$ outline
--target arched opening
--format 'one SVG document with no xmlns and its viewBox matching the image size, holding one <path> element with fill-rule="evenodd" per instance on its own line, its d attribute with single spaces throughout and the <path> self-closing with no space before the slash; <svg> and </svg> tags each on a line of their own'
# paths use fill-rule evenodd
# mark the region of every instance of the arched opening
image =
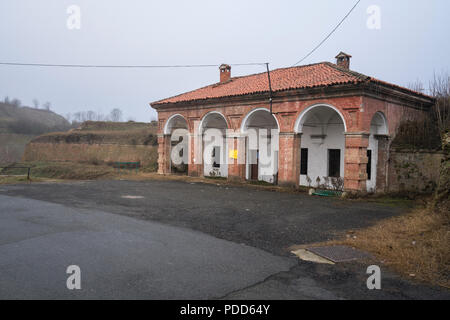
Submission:
<svg viewBox="0 0 450 320">
<path fill-rule="evenodd" d="M 340 112 L 334 107 L 327 105 L 315 105 L 304 110 L 300 115 L 296 122 L 295 129 L 296 133 L 302 133 L 301 140 L 300 171 L 300 185 L 307 186 L 330 188 L 338 189 L 343 187 L 344 175 L 345 138 L 346 126 L 345 120 Z"/>
<path fill-rule="evenodd" d="M 170 136 L 169 142 L 170 142 L 169 156 L 170 172 L 174 174 L 188 174 L 188 169 L 189 133 L 188 126 L 187 122 L 183 116 L 178 114 L 172 116 L 168 119 L 164 128 L 164 134 Z"/>
<path fill-rule="evenodd" d="M 367 151 L 368 162 L 367 167 L 367 173 L 368 179 L 366 183 L 368 193 L 369 192 L 376 192 L 377 181 L 378 155 L 378 136 L 384 136 L 388 135 L 388 128 L 386 119 L 383 113 L 377 111 L 374 115 L 371 121 L 370 130 L 369 145 Z"/>
<path fill-rule="evenodd" d="M 270 113 L 267 109 L 262 108 L 251 111 L 244 119 L 241 126 L 241 132 L 246 135 L 246 180 L 263 181 L 276 184 L 278 175 L 278 145 L 279 141 L 278 139 L 279 125 L 274 115 Z"/>
<path fill-rule="evenodd" d="M 228 149 L 226 137 L 226 131 L 228 127 L 225 117 L 221 113 L 213 111 L 204 116 L 200 124 L 200 131 L 202 136 L 203 164 L 203 172 L 204 176 L 219 177 L 228 177 L 228 166 L 227 157 Z"/>
</svg>

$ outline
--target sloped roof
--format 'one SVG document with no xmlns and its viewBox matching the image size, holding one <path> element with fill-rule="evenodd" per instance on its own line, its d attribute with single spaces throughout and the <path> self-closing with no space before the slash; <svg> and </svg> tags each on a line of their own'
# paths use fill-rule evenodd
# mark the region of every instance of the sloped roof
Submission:
<svg viewBox="0 0 450 320">
<path fill-rule="evenodd" d="M 412 94 L 430 98 L 422 94 L 366 76 L 356 72 L 342 68 L 330 62 L 323 62 L 314 64 L 295 67 L 276 69 L 270 72 L 272 89 L 273 92 L 277 92 L 295 89 L 299 89 L 330 86 L 344 84 L 355 84 L 365 82 L 376 82 L 383 85 L 387 85 L 409 91 Z M 240 96 L 268 92 L 269 87 L 267 73 L 262 73 L 239 77 L 233 77 L 228 82 L 214 84 L 185 93 L 151 103 L 154 106 L 192 101 L 197 101 L 227 97 Z"/>
</svg>

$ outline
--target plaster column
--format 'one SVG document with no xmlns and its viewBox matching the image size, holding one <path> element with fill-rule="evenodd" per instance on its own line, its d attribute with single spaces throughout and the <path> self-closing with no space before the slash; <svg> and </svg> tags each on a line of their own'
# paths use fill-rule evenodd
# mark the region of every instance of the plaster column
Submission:
<svg viewBox="0 0 450 320">
<path fill-rule="evenodd" d="M 345 145 L 344 186 L 345 190 L 366 192 L 367 170 L 367 165 L 368 161 L 367 154 L 367 150 L 369 143 L 369 134 L 364 132 L 357 132 L 353 133 L 345 133 Z"/>
<path fill-rule="evenodd" d="M 300 169 L 300 156 L 301 134 L 284 132 L 280 132 L 279 135 L 279 149 L 278 184 L 282 186 L 295 187 L 299 187 Z"/>
</svg>

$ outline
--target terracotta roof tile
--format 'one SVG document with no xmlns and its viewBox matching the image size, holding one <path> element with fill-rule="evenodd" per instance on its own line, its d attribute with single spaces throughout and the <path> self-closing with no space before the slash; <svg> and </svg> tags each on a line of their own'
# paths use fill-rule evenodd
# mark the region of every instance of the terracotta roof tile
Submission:
<svg viewBox="0 0 450 320">
<path fill-rule="evenodd" d="M 296 67 L 276 69 L 270 72 L 273 93 L 293 89 L 299 89 L 355 83 L 370 81 L 383 82 L 358 73 L 353 71 L 343 69 L 332 63 L 326 62 Z M 171 103 L 176 103 L 203 100 L 226 97 L 247 95 L 258 93 L 268 92 L 268 83 L 267 72 L 247 76 L 235 77 L 224 83 L 218 83 L 188 92 L 169 98 L 161 100 L 151 103 L 151 105 L 161 105 Z"/>
</svg>

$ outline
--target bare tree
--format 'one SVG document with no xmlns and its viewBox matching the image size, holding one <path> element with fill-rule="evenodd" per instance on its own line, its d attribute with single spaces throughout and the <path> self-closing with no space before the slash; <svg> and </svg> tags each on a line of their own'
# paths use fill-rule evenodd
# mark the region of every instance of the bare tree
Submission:
<svg viewBox="0 0 450 320">
<path fill-rule="evenodd" d="M 81 112 L 77 112 L 75 113 L 74 113 L 73 117 L 73 121 L 78 122 L 78 123 L 82 122 L 82 117 Z"/>
<path fill-rule="evenodd" d="M 82 111 L 81 114 L 81 121 L 83 122 L 87 121 L 87 113 L 86 111 Z"/>
<path fill-rule="evenodd" d="M 110 113 L 110 117 L 111 121 L 116 122 L 118 122 L 122 121 L 123 112 L 119 109 L 118 108 L 114 108 Z"/>
<path fill-rule="evenodd" d="M 444 134 L 450 130 L 450 75 L 443 71 L 440 75 L 435 73 L 433 78 L 430 83 L 430 92 L 432 96 L 436 98 L 436 103 L 433 109 L 433 114 L 437 123 L 442 139 Z"/>
<path fill-rule="evenodd" d="M 434 74 L 434 78 L 430 83 L 430 93 L 435 97 L 436 101 L 432 111 L 432 116 L 439 130 L 442 144 L 443 157 L 439 171 L 439 176 L 438 185 L 436 189 L 433 207 L 439 211 L 447 214 L 450 219 L 450 216 L 448 208 L 450 208 L 450 75 L 446 72 L 442 72 L 440 75 Z"/>
<path fill-rule="evenodd" d="M 39 101 L 37 99 L 33 99 L 32 102 L 35 109 L 39 109 Z"/>
<path fill-rule="evenodd" d="M 109 121 L 109 116 L 107 115 L 105 115 L 101 113 L 99 113 L 97 117 L 97 121 Z"/>
<path fill-rule="evenodd" d="M 90 110 L 88 112 L 87 110 L 86 116 L 86 120 L 89 121 L 94 121 L 98 120 L 98 116 L 94 111 Z"/>
<path fill-rule="evenodd" d="M 15 99 L 12 100 L 10 104 L 16 107 L 20 107 L 21 106 L 21 102 L 20 100 L 15 98 Z"/>
<path fill-rule="evenodd" d="M 10 102 L 10 100 L 8 96 L 7 95 L 4 99 L 4 103 L 7 104 L 11 103 Z"/>
<path fill-rule="evenodd" d="M 422 93 L 424 93 L 425 89 L 423 83 L 418 79 L 414 82 L 412 82 L 407 85 L 407 87 L 411 90 Z"/>
<path fill-rule="evenodd" d="M 45 110 L 50 111 L 51 105 L 51 103 L 50 102 L 46 102 L 43 106 Z"/>
</svg>

